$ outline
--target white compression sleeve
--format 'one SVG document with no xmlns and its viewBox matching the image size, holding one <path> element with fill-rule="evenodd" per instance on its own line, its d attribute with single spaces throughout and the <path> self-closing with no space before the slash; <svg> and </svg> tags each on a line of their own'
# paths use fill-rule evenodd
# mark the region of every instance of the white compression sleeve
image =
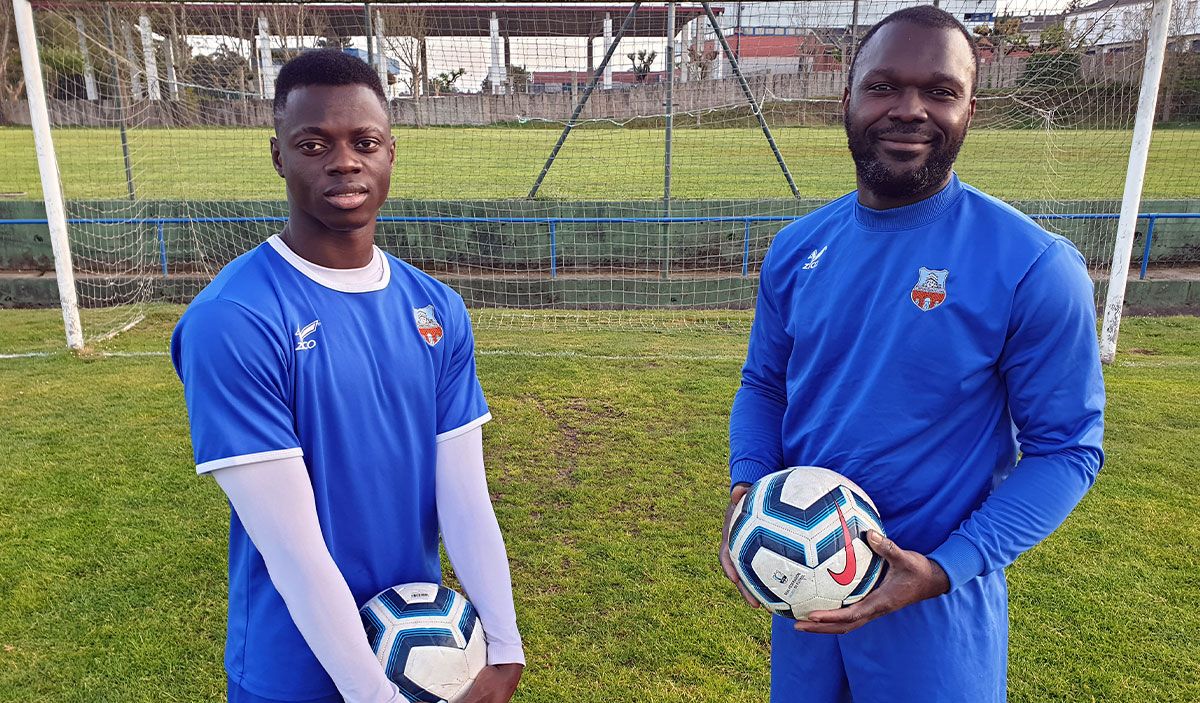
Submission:
<svg viewBox="0 0 1200 703">
<path fill-rule="evenodd" d="M 446 550 L 456 574 L 481 619 L 488 645 L 488 664 L 526 663 L 513 605 L 510 571 L 504 543 L 491 502 L 486 481 L 482 445 L 482 428 L 477 427 L 465 433 L 438 443 L 436 458 L 436 496 L 439 524 Z"/>
<path fill-rule="evenodd" d="M 312 487 L 303 458 L 293 457 L 214 470 L 214 478 L 226 493 L 252 542 L 261 554 L 276 590 L 280 593 L 297 628 L 347 703 L 391 703 L 403 700 L 396 686 L 389 681 L 368 644 L 353 596 L 331 556 L 320 531 Z"/>
</svg>

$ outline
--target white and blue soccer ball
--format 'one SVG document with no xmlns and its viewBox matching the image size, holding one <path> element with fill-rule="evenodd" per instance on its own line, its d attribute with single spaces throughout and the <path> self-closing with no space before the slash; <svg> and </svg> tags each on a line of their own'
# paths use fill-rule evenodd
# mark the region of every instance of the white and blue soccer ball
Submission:
<svg viewBox="0 0 1200 703">
<path fill-rule="evenodd" d="M 371 646 L 390 680 L 395 683 L 406 700 L 424 703 L 453 703 L 464 695 L 486 663 L 486 643 L 482 626 L 474 608 L 467 599 L 452 589 L 429 583 L 412 583 L 392 587 L 376 595 L 359 610 Z"/>
<path fill-rule="evenodd" d="M 866 545 L 865 532 L 870 529 L 885 535 L 876 505 L 859 486 L 840 474 L 825 468 L 804 466 L 772 473 L 756 482 L 736 506 L 729 537 L 729 549 L 733 564 L 743 584 L 769 611 L 794 619 L 805 619 L 811 611 L 841 608 L 859 601 L 871 591 L 881 579 L 884 562 Z"/>
</svg>

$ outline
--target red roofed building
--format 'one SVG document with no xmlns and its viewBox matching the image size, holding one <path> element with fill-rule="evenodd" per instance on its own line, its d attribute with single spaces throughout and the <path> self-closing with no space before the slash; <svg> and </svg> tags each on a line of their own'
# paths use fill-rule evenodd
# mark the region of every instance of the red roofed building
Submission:
<svg viewBox="0 0 1200 703">
<path fill-rule="evenodd" d="M 842 70 L 841 52 L 836 44 L 807 29 L 797 34 L 735 34 L 726 38 L 743 71 L 748 74 L 761 73 L 804 73 Z M 706 45 L 707 50 L 719 51 L 719 45 L 710 40 Z"/>
<path fill-rule="evenodd" d="M 531 71 L 531 93 L 548 93 L 571 92 L 573 82 L 576 88 L 581 91 L 585 89 L 591 79 L 592 74 L 586 71 Z M 611 78 L 614 89 L 626 88 L 638 84 L 637 75 L 631 71 L 612 71 Z M 663 82 L 666 77 L 666 71 L 649 71 L 642 82 L 649 84 Z"/>
</svg>

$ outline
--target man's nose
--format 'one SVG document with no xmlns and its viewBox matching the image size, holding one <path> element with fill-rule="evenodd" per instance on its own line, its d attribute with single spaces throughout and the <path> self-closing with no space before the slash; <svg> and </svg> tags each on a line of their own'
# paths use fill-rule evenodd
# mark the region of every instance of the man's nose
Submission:
<svg viewBox="0 0 1200 703">
<path fill-rule="evenodd" d="M 326 164 L 326 170 L 330 173 L 359 173 L 362 169 L 362 163 L 361 156 L 352 145 L 333 145 L 331 155 Z"/>
<path fill-rule="evenodd" d="M 889 112 L 889 116 L 898 121 L 907 122 L 923 121 L 927 119 L 928 115 L 921 92 L 917 89 L 905 89 L 900 91 L 893 106 Z"/>
</svg>

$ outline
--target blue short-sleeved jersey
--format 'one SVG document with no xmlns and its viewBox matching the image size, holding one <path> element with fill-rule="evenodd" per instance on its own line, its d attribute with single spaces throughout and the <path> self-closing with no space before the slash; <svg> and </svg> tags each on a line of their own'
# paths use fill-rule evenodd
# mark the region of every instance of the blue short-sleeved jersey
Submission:
<svg viewBox="0 0 1200 703">
<path fill-rule="evenodd" d="M 476 374 L 471 326 L 462 299 L 443 283 L 386 254 L 384 276 L 377 284 L 350 291 L 301 270 L 290 250 L 275 238 L 231 262 L 189 306 L 172 335 L 172 359 L 184 387 L 198 472 L 265 460 L 302 456 L 311 477 L 321 529 L 334 560 L 359 605 L 383 589 L 399 583 L 440 580 L 434 481 L 436 444 L 491 419 Z M 231 680 L 252 693 L 278 699 L 309 698 L 337 692 L 296 628 L 255 547 L 234 513 L 230 526 L 228 631 L 225 661 Z"/>
</svg>

